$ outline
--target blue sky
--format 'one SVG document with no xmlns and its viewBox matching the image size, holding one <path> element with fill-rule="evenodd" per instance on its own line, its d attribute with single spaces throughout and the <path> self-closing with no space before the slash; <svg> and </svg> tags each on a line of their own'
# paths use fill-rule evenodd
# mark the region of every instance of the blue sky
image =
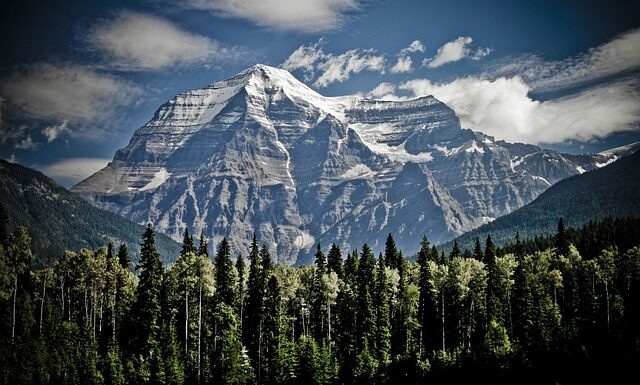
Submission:
<svg viewBox="0 0 640 385">
<path fill-rule="evenodd" d="M 531 143 L 568 152 L 592 152 L 640 140 L 640 2 L 549 1 L 439 1 L 268 0 L 24 1 L 3 3 L 0 24 L 0 156 L 43 171 L 68 187 L 106 164 L 117 149 L 127 144 L 133 132 L 150 118 L 157 107 L 177 93 L 224 79 L 258 62 L 283 67 L 324 95 L 360 94 L 377 98 L 400 99 L 432 94 L 452 106 L 465 126 L 503 139 Z"/>
</svg>

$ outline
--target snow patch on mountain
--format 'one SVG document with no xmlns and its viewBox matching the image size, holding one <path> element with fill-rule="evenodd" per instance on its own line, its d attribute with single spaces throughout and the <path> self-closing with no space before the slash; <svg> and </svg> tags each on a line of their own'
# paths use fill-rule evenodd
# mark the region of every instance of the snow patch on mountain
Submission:
<svg viewBox="0 0 640 385">
<path fill-rule="evenodd" d="M 140 187 L 139 191 L 146 191 L 158 188 L 160 186 L 166 182 L 170 178 L 171 174 L 167 170 L 166 168 L 162 168 L 155 173 L 151 181 L 141 188 Z"/>
</svg>

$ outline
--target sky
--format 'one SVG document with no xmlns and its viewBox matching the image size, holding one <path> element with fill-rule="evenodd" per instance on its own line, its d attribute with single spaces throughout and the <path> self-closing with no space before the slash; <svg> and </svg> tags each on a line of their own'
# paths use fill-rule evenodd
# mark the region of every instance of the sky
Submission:
<svg viewBox="0 0 640 385">
<path fill-rule="evenodd" d="M 408 99 L 431 94 L 451 106 L 464 126 L 512 142 L 523 142 L 571 153 L 593 152 L 640 141 L 640 1 L 521 1 L 225 0 L 47 0 L 10 0 L 0 5 L 0 158 L 40 170 L 68 188 L 108 164 L 117 149 L 126 146 L 135 130 L 148 121 L 159 106 L 179 92 L 201 87 L 229 77 L 257 63 L 284 68 L 321 94 L 329 96 L 353 94 L 382 99 Z"/>
</svg>

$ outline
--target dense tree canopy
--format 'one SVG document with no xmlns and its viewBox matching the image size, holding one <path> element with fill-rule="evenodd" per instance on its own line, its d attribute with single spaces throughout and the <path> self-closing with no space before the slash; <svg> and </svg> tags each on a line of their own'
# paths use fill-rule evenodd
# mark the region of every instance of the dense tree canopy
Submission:
<svg viewBox="0 0 640 385">
<path fill-rule="evenodd" d="M 151 226 L 142 235 L 141 251 L 135 271 L 131 270 L 127 246 L 121 245 L 114 256 L 113 245 L 93 250 L 68 251 L 53 264 L 34 265 L 27 228 L 18 228 L 0 243 L 0 384 L 355 384 L 511 382 L 526 378 L 535 383 L 623 382 L 626 374 L 635 369 L 640 343 L 640 245 L 629 242 L 635 230 L 624 230 L 622 222 L 593 224 L 586 230 L 567 229 L 561 221 L 556 234 L 546 244 L 522 239 L 515 233 L 512 245 L 498 250 L 488 236 L 483 247 L 478 239 L 472 250 L 455 250 L 446 259 L 423 237 L 415 263 L 404 258 L 390 234 L 385 241 L 385 253 L 376 258 L 368 244 L 344 257 L 335 244 L 326 251 L 317 245 L 315 266 L 293 267 L 274 263 L 266 246 L 260 247 L 254 236 L 246 267 L 243 256 L 233 255 L 226 240 L 220 241 L 213 261 L 208 256 L 206 240 L 201 236 L 199 248 L 186 230 L 183 247 L 174 264 L 163 269 Z"/>
</svg>

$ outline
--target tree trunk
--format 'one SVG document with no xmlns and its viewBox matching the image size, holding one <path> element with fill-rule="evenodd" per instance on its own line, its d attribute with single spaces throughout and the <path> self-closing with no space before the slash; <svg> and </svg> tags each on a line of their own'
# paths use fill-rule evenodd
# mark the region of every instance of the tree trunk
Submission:
<svg viewBox="0 0 640 385">
<path fill-rule="evenodd" d="M 513 331 L 512 312 L 511 302 L 510 293 L 510 289 L 508 289 L 507 292 L 507 297 L 509 308 L 509 322 L 510 332 L 510 336 L 513 336 Z"/>
<path fill-rule="evenodd" d="M 104 295 L 102 292 L 100 295 L 100 303 L 99 322 L 99 332 L 102 333 L 102 329 L 103 313 L 103 305 Z"/>
<path fill-rule="evenodd" d="M 188 331 L 189 313 L 188 298 L 189 294 L 189 290 L 185 288 L 185 347 L 184 345 L 185 353 L 185 357 L 187 357 L 188 353 Z M 186 286 L 186 281 L 185 284 Z"/>
<path fill-rule="evenodd" d="M 18 274 L 16 273 L 14 281 L 14 294 L 13 298 L 12 319 L 12 345 L 16 344 L 15 343 L 15 336 L 16 314 L 16 302 L 17 298 L 18 282 Z"/>
<path fill-rule="evenodd" d="M 199 299 L 198 322 L 198 352 L 197 373 L 198 383 L 200 383 L 201 373 L 201 342 L 202 336 L 201 338 L 202 320 L 202 284 L 200 284 L 199 293 Z"/>
<path fill-rule="evenodd" d="M 71 302 L 70 289 L 71 288 L 67 287 L 67 292 L 68 310 L 68 320 L 70 323 L 71 319 Z"/>
<path fill-rule="evenodd" d="M 111 312 L 112 314 L 112 341 L 115 342 L 116 340 L 116 317 L 117 317 L 115 309 L 116 309 L 117 299 L 117 282 L 114 282 L 114 287 L 113 294 L 114 298 L 113 299 Z"/>
<path fill-rule="evenodd" d="M 89 313 L 87 299 L 87 290 L 85 287 L 84 294 L 84 298 L 85 316 L 85 324 L 88 325 L 89 325 Z"/>
<path fill-rule="evenodd" d="M 41 301 L 40 312 L 39 333 L 40 337 L 42 334 L 43 314 L 44 305 L 46 292 L 46 287 L 47 273 L 45 269 L 45 272 L 43 280 L 43 288 Z"/>
<path fill-rule="evenodd" d="M 610 322 L 610 306 L 609 295 L 608 284 L 605 280 L 604 286 L 605 284 L 606 303 L 606 309 L 607 329 L 607 333 L 609 332 Z"/>
<path fill-rule="evenodd" d="M 444 294 L 444 290 L 442 290 L 441 295 L 441 309 L 442 329 L 442 351 L 446 351 L 445 336 L 445 305 Z"/>
<path fill-rule="evenodd" d="M 330 303 L 327 307 L 328 315 L 328 340 L 330 343 L 331 339 L 331 306 Z"/>
<path fill-rule="evenodd" d="M 261 358 L 262 348 L 262 321 L 261 319 L 259 324 L 258 343 L 258 365 L 257 363 L 258 369 L 258 384 L 261 384 L 261 375 L 262 361 L 261 363 L 262 357 Z"/>
<path fill-rule="evenodd" d="M 65 304 L 64 285 L 64 278 L 63 280 L 62 278 L 60 287 L 61 291 L 61 305 L 62 317 L 64 317 L 65 311 Z"/>
</svg>

